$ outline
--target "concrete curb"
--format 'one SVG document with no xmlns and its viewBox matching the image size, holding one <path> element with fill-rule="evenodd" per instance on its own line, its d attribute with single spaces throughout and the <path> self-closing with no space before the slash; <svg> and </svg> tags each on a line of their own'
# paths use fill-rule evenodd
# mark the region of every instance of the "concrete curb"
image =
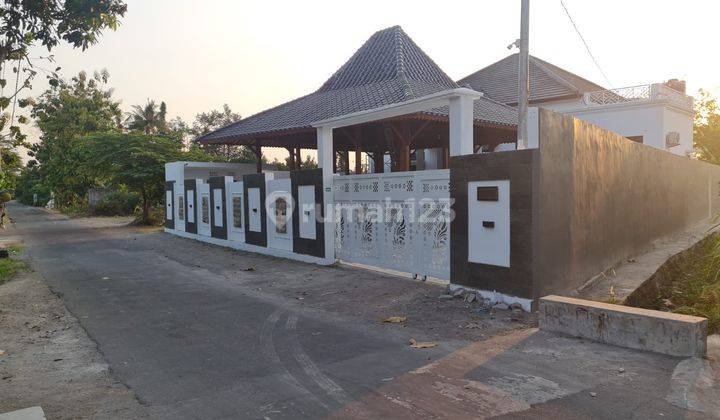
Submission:
<svg viewBox="0 0 720 420">
<path fill-rule="evenodd" d="M 0 420 L 45 420 L 46 418 L 43 409 L 39 406 L 31 407 L 1 414 L 0 415 Z"/>
<path fill-rule="evenodd" d="M 705 357 L 707 350 L 707 319 L 698 317 L 590 301 L 551 295 L 540 299 L 539 306 L 539 328 L 543 330 L 561 333 L 623 347 L 682 357 Z"/>
</svg>

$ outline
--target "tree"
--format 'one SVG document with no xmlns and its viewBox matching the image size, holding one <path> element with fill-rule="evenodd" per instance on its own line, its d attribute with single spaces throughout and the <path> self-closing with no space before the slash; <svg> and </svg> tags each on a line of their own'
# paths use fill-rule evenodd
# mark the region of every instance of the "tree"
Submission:
<svg viewBox="0 0 720 420">
<path fill-rule="evenodd" d="M 40 168 L 36 160 L 30 160 L 27 164 L 21 171 L 16 183 L 15 194 L 16 199 L 20 202 L 27 205 L 34 205 L 43 206 L 51 199 L 51 193 L 49 189 L 43 182 L 40 172 Z"/>
<path fill-rule="evenodd" d="M 0 168 L 0 191 L 5 190 L 14 191 L 16 186 L 17 178 L 22 168 L 22 160 L 18 154 L 11 150 L 6 150 L 0 157 L 2 161 L 2 165 Z"/>
<path fill-rule="evenodd" d="M 148 100 L 144 106 L 138 105 L 134 105 L 131 112 L 127 116 L 126 122 L 128 130 L 139 131 L 148 134 L 164 134 L 167 130 L 167 124 L 166 120 L 167 108 L 165 102 L 161 102 L 159 108 L 154 100 Z"/>
<path fill-rule="evenodd" d="M 84 196 L 88 188 L 95 186 L 96 180 L 90 175 L 82 171 L 82 157 L 78 155 L 76 145 L 79 139 L 91 133 L 113 131 L 119 130 L 118 122 L 122 114 L 118 103 L 112 97 L 113 91 L 107 85 L 109 74 L 105 71 L 96 74 L 91 78 L 83 71 L 68 82 L 61 80 L 58 85 L 49 89 L 42 94 L 32 112 L 41 133 L 40 142 L 32 146 L 31 153 L 39 163 L 41 176 L 44 184 L 55 194 L 55 203 L 60 208 L 71 205 Z"/>
<path fill-rule="evenodd" d="M 0 86 L 4 90 L 0 95 L 0 113 L 9 108 L 13 109 L 9 116 L 3 114 L 0 118 L 0 149 L 15 146 L 23 143 L 26 138 L 15 121 L 15 107 L 24 108 L 33 102 L 28 98 L 19 98 L 21 91 L 31 89 L 31 82 L 37 73 L 33 60 L 28 56 L 30 45 L 42 45 L 50 51 L 62 41 L 66 42 L 73 47 L 85 49 L 97 42 L 103 30 L 107 29 L 116 30 L 120 19 L 128 9 L 123 0 L 3 0 L 0 4 L 0 66 L 4 75 L 15 75 L 15 82 L 8 94 L 4 89 L 8 83 L 4 77 L 0 79 Z M 59 67 L 46 73 L 51 85 L 56 86 L 59 82 L 57 72 Z M 26 117 L 18 117 L 17 123 L 22 124 L 27 122 Z M 52 62 L 52 56 L 45 58 Z M 23 82 L 19 81 L 23 73 Z"/>
<path fill-rule="evenodd" d="M 142 204 L 141 222 L 147 224 L 151 222 L 150 215 L 151 207 L 162 200 L 164 189 L 164 165 L 169 162 L 183 160 L 183 153 L 172 139 L 164 136 L 129 133 L 110 132 L 93 134 L 82 139 L 80 146 L 83 169 L 103 180 L 110 186 L 118 187 L 123 184 L 131 191 L 137 192 L 141 196 Z"/>
<path fill-rule="evenodd" d="M 208 112 L 197 114 L 190 129 L 190 133 L 194 138 L 198 138 L 218 129 L 227 126 L 240 120 L 242 116 L 233 112 L 227 104 L 224 104 L 222 110 L 212 110 Z M 255 162 L 255 156 L 253 152 L 242 146 L 224 145 L 202 145 L 202 149 L 214 159 L 230 162 Z"/>
<path fill-rule="evenodd" d="M 693 136 L 696 156 L 700 159 L 715 164 L 720 164 L 720 110 L 718 107 L 717 100 L 708 92 L 701 89 L 699 93 L 699 98 L 696 103 L 696 110 L 694 122 L 694 132 Z"/>
</svg>

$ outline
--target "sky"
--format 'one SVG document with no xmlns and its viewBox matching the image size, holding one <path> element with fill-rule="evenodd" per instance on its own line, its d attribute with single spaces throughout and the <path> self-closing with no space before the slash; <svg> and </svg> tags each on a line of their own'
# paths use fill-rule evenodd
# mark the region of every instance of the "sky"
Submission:
<svg viewBox="0 0 720 420">
<path fill-rule="evenodd" d="M 84 51 L 62 46 L 51 51 L 62 75 L 68 78 L 80 71 L 108 70 L 115 96 L 126 112 L 133 104 L 144 104 L 148 99 L 165 100 L 170 117 L 179 116 L 189 123 L 197 113 L 221 108 L 225 103 L 244 117 L 314 91 L 376 31 L 398 24 L 449 76 L 457 80 L 514 52 L 506 49 L 519 35 L 519 0 L 431 1 L 370 0 L 348 1 L 127 0 L 128 11 L 117 31 L 104 33 L 99 43 Z M 613 88 L 659 82 L 672 78 L 686 79 L 691 95 L 701 87 L 720 95 L 720 56 L 717 52 L 720 2 L 693 0 L 680 1 L 608 0 L 593 2 L 585 0 L 564 0 L 567 7 L 608 81 L 592 60 L 558 0 L 531 0 L 530 53 L 602 85 Z M 36 78 L 31 94 L 36 97 L 48 86 L 43 77 Z M 270 158 L 286 156 L 286 152 L 276 149 L 269 151 Z M 48 55 L 46 50 L 34 47 L 32 56 Z M 31 139 L 37 138 L 37 130 L 31 132 Z"/>
</svg>

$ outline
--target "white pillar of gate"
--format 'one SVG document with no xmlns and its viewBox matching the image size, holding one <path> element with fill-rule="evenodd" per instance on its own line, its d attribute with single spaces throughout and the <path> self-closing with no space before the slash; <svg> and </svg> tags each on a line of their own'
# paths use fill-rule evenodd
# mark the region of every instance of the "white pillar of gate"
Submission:
<svg viewBox="0 0 720 420">
<path fill-rule="evenodd" d="M 324 239 L 325 263 L 330 264 L 335 263 L 335 254 L 334 237 L 335 233 L 334 216 L 334 204 L 332 188 L 333 182 L 333 162 L 334 156 L 333 149 L 333 128 L 328 126 L 319 126 L 317 129 L 317 153 L 318 165 L 322 170 L 324 213 Z"/>
<path fill-rule="evenodd" d="M 473 105 L 474 99 L 467 95 L 461 95 L 449 99 L 449 156 L 455 156 L 473 154 Z"/>
<path fill-rule="evenodd" d="M 322 168 L 323 178 L 323 194 L 325 206 L 324 233 L 326 263 L 332 263 L 335 259 L 335 232 L 333 188 L 333 129 L 416 113 L 445 106 L 449 107 L 449 155 L 454 156 L 473 154 L 473 102 L 482 97 L 482 93 L 466 88 L 457 88 L 438 92 L 422 97 L 402 102 L 319 121 L 312 124 L 317 130 L 318 166 Z"/>
</svg>

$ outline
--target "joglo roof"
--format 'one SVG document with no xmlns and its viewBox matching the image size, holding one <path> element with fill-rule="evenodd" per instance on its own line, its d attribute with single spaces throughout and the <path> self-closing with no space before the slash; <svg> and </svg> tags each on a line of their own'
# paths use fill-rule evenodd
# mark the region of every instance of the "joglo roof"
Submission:
<svg viewBox="0 0 720 420">
<path fill-rule="evenodd" d="M 473 104 L 475 124 L 513 128 L 517 125 L 517 112 L 513 106 L 517 104 L 518 54 L 511 55 L 456 82 L 451 79 L 398 25 L 374 33 L 317 91 L 259 113 L 212 132 L 198 139 L 202 143 L 221 143 L 231 140 L 260 138 L 275 134 L 311 128 L 311 123 L 357 112 L 406 101 L 441 91 L 461 87 L 469 87 L 485 94 Z M 576 97 L 585 92 L 604 89 L 603 87 L 531 55 L 530 60 L 530 102 Z M 424 112 L 427 116 L 446 117 L 448 112 L 445 107 Z"/>
</svg>

